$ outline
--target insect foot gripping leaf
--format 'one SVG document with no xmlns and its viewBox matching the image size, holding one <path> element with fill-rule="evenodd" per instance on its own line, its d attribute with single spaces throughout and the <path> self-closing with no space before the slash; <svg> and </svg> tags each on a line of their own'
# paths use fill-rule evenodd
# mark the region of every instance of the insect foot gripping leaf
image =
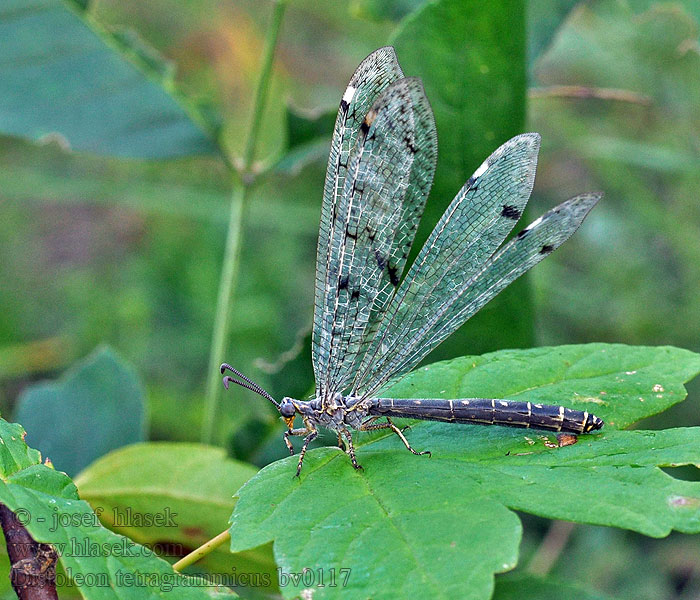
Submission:
<svg viewBox="0 0 700 600">
<path fill-rule="evenodd" d="M 404 77 L 392 47 L 381 48 L 370 55 L 359 65 L 341 99 L 332 139 L 323 198 L 317 255 L 312 357 L 315 376 L 315 396 L 310 402 L 285 397 L 280 403 L 229 364 L 222 365 L 225 387 L 234 382 L 268 399 L 279 411 L 287 427 L 283 440 L 293 455 L 292 436 L 304 436 L 296 468 L 299 476 L 308 445 L 317 437 L 320 426 L 335 431 L 356 469 L 360 469 L 351 430 L 364 431 L 388 430 L 396 434 L 411 453 L 431 455 L 429 450 L 416 451 L 402 431 L 390 420 L 394 417 L 543 429 L 574 434 L 588 433 L 601 428 L 604 422 L 584 405 L 582 410 L 563 405 L 560 398 L 547 405 L 539 398 L 514 403 L 497 396 L 476 396 L 472 389 L 454 399 L 432 397 L 428 399 L 377 397 L 378 390 L 409 372 L 430 352 L 514 280 L 550 254 L 573 234 L 602 195 L 588 193 L 568 200 L 543 215 L 506 243 L 505 239 L 520 219 L 533 187 L 540 137 L 534 133 L 519 135 L 503 144 L 486 159 L 459 191 L 403 279 L 403 271 L 433 179 L 437 157 L 437 135 L 432 111 L 419 79 Z M 294 428 L 295 415 L 301 415 L 305 427 Z"/>
<path fill-rule="evenodd" d="M 623 431 L 618 429 L 663 410 L 685 398 L 684 383 L 700 373 L 700 356 L 681 349 L 594 344 L 505 351 L 432 364 L 407 376 L 386 392 L 394 397 L 458 397 L 468 393 L 522 400 L 568 403 L 577 408 L 593 407 L 607 422 L 599 435 L 580 437 L 577 444 L 558 446 L 554 435 L 506 428 L 421 422 L 411 429 L 413 445 L 432 449 L 432 460 L 419 460 L 408 453 L 392 434 L 357 442 L 365 471 L 348 470 L 343 453 L 331 447 L 310 452 L 299 482 L 290 476 L 297 464 L 293 457 L 268 465 L 239 490 L 230 528 L 232 551 L 240 551 L 273 541 L 283 595 L 290 599 L 312 589 L 314 599 L 464 598 L 487 599 L 492 594 L 494 574 L 515 567 L 522 528 L 514 509 L 552 518 L 625 528 L 659 538 L 674 529 L 687 533 L 700 533 L 700 482 L 681 481 L 666 474 L 658 467 L 700 464 L 700 427 L 690 427 L 660 431 Z"/>
</svg>

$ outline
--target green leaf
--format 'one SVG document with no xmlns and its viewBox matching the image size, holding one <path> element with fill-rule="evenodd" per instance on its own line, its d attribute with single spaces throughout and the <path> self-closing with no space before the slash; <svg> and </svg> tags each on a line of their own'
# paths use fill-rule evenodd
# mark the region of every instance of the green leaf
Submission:
<svg viewBox="0 0 700 600">
<path fill-rule="evenodd" d="M 599 343 L 591 344 L 536 348 L 527 350 L 505 350 L 474 357 L 464 357 L 431 365 L 417 370 L 381 394 L 390 397 L 433 397 L 456 398 L 470 397 L 499 398 L 564 406 L 593 413 L 605 420 L 607 429 L 627 427 L 643 418 L 659 413 L 684 399 L 687 394 L 683 384 L 694 377 L 700 367 L 700 356 L 687 350 L 670 347 L 643 347 Z"/>
<path fill-rule="evenodd" d="M 321 111 L 317 113 L 305 113 L 298 110 L 291 106 L 288 106 L 286 115 L 287 131 L 287 136 L 289 148 L 293 148 L 315 140 L 323 137 L 330 146 L 330 136 L 336 120 L 337 108 L 330 111 Z"/>
<path fill-rule="evenodd" d="M 0 447 L 0 478 L 6 479 L 22 470 L 37 464 L 41 461 L 41 455 L 39 451 L 28 447 L 24 442 L 25 432 L 21 425 L 17 424 L 10 424 L 2 421 L 3 425 L 2 445 Z"/>
<path fill-rule="evenodd" d="M 206 588 L 204 582 L 175 573 L 167 562 L 157 557 L 148 549 L 102 527 L 88 503 L 78 498 L 75 486 L 66 475 L 40 463 L 40 454 L 22 443 L 23 433 L 21 426 L 0 420 L 0 443 L 4 451 L 0 456 L 0 501 L 12 509 L 35 540 L 39 542 L 52 544 L 57 551 L 64 570 L 74 581 L 85 599 L 110 599 L 116 597 L 128 599 L 152 599 L 168 597 L 172 590 L 177 590 L 177 597 L 197 600 L 225 593 L 225 588 L 214 591 Z"/>
<path fill-rule="evenodd" d="M 207 123 L 177 95 L 173 80 L 173 69 L 132 33 L 111 34 L 102 29 L 78 2 L 67 0 L 7 0 L 0 9 L 0 53 L 4 58 L 0 71 L 0 132 L 33 140 L 59 139 L 63 145 L 77 151 L 131 158 L 167 158 L 195 154 L 211 154 L 218 151 L 214 141 L 215 124 Z"/>
<path fill-rule="evenodd" d="M 603 595 L 579 585 L 573 585 L 569 582 L 559 581 L 551 577 L 543 578 L 525 575 L 497 577 L 493 600 L 541 600 L 545 598 L 575 598 L 579 600 L 614 600 L 610 597 Z"/>
<path fill-rule="evenodd" d="M 327 111 L 322 111 L 312 114 L 305 114 L 288 105 L 286 117 L 288 146 L 286 151 L 275 166 L 279 172 L 296 175 L 307 165 L 313 162 L 327 159 L 330 145 L 330 136 L 334 126 L 337 110 Z"/>
<path fill-rule="evenodd" d="M 185 554 L 190 552 L 226 529 L 228 518 L 235 503 L 232 495 L 258 471 L 251 465 L 228 458 L 222 449 L 191 443 L 160 443 L 137 444 L 119 449 L 97 460 L 75 478 L 81 498 L 89 502 L 105 526 L 142 544 L 181 548 Z M 266 573 L 272 582 L 275 578 L 275 565 L 269 549 L 232 555 L 223 546 L 197 565 L 214 572 L 229 572 L 234 568 L 240 573 Z"/>
<path fill-rule="evenodd" d="M 142 543 L 177 542 L 189 547 L 197 547 L 225 529 L 228 517 L 234 504 L 233 496 L 240 486 L 257 473 L 257 469 L 247 464 L 227 458 L 223 449 L 191 443 L 152 442 L 136 444 L 113 451 L 94 462 L 75 478 L 81 497 L 95 507 L 100 507 L 104 522 L 115 530 Z M 174 517 L 161 523 L 148 524 L 128 518 L 128 510 L 137 515 L 169 513 Z"/>
<path fill-rule="evenodd" d="M 403 70 L 407 75 L 421 77 L 435 115 L 439 144 L 438 164 L 433 186 L 413 250 L 415 254 L 452 199 L 480 164 L 503 142 L 524 131 L 526 78 L 525 35 L 525 9 L 523 0 L 500 0 L 489 3 L 487 11 L 477 0 L 441 0 L 427 3 L 402 22 L 392 42 Z M 463 354 L 465 347 L 475 354 L 501 348 L 531 346 L 534 340 L 530 297 L 526 281 L 520 281 L 512 285 L 439 348 L 430 355 L 431 361 Z"/>
<path fill-rule="evenodd" d="M 700 373 L 700 355 L 673 348 L 647 348 L 594 344 L 589 345 L 499 352 L 479 357 L 466 357 L 421 368 L 385 393 L 414 397 L 493 397 L 562 404 L 572 408 L 594 410 L 609 421 L 600 434 L 580 436 L 576 444 L 560 447 L 555 435 L 506 428 L 428 423 L 416 423 L 407 435 L 416 450 L 431 449 L 433 458 L 411 456 L 394 434 L 377 436 L 358 444 L 358 460 L 365 470 L 354 472 L 345 453 L 333 447 L 309 451 L 299 480 L 295 479 L 296 457 L 290 457 L 266 467 L 243 487 L 231 519 L 232 550 L 239 551 L 274 540 L 275 559 L 284 573 L 299 573 L 306 569 L 350 568 L 349 584 L 342 588 L 343 598 L 365 598 L 369 579 L 373 598 L 414 597 L 488 598 L 493 590 L 493 574 L 514 568 L 522 529 L 513 509 L 553 518 L 620 527 L 659 537 L 675 529 L 688 533 L 700 531 L 700 482 L 677 481 L 658 467 L 700 463 L 700 427 L 662 431 L 619 431 L 614 428 L 662 410 L 684 398 L 682 383 Z M 340 589 L 317 588 L 315 598 L 337 598 Z M 303 589 L 292 582 L 281 590 L 289 598 Z"/>
<path fill-rule="evenodd" d="M 73 367 L 57 383 L 42 383 L 30 386 L 19 396 L 15 418 L 24 424 L 31 441 L 61 470 L 71 474 L 77 472 L 97 458 L 118 447 L 143 440 L 145 436 L 145 398 L 143 388 L 133 368 L 107 347 L 103 347 Z"/>
</svg>

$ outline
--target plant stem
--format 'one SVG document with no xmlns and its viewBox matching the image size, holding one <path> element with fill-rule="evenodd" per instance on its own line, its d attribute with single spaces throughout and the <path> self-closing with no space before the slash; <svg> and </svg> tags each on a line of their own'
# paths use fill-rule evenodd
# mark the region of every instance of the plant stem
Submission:
<svg viewBox="0 0 700 600">
<path fill-rule="evenodd" d="M 48 544 L 36 542 L 14 513 L 5 504 L 0 504 L 0 523 L 6 540 L 7 552 L 10 564 L 10 580 L 19 600 L 58 600 L 56 588 L 56 564 L 58 556 L 54 548 Z"/>
<path fill-rule="evenodd" d="M 552 522 L 539 547 L 531 559 L 527 569 L 528 572 L 534 575 L 542 577 L 547 575 L 550 571 L 563 551 L 575 527 L 574 523 L 556 520 Z"/>
<path fill-rule="evenodd" d="M 228 529 L 210 540 L 172 565 L 174 570 L 180 572 L 187 567 L 196 562 L 230 539 L 230 535 Z"/>
<path fill-rule="evenodd" d="M 267 34 L 263 51 L 263 60 L 255 94 L 253 116 L 243 155 L 243 170 L 245 175 L 252 164 L 259 131 L 269 88 L 273 62 L 278 35 L 286 6 L 287 0 L 276 0 L 270 25 Z"/>
<path fill-rule="evenodd" d="M 221 384 L 218 367 L 223 358 L 230 322 L 232 298 L 236 287 L 239 266 L 243 219 L 249 190 L 254 182 L 254 176 L 251 172 L 258 137 L 268 93 L 276 45 L 286 5 L 286 0 L 276 0 L 270 25 L 266 36 L 260 73 L 256 87 L 252 118 L 239 172 L 234 175 L 226 246 L 219 287 L 208 369 L 204 416 L 201 434 L 202 443 L 212 443 Z"/>
<path fill-rule="evenodd" d="M 208 444 L 212 442 L 215 421 L 221 384 L 221 379 L 218 367 L 225 350 L 227 336 L 229 327 L 233 292 L 235 288 L 239 265 L 243 216 L 247 188 L 241 181 L 234 180 L 231 200 L 228 230 L 223 263 L 220 277 L 213 333 L 208 366 L 205 409 L 201 439 L 202 443 Z"/>
</svg>

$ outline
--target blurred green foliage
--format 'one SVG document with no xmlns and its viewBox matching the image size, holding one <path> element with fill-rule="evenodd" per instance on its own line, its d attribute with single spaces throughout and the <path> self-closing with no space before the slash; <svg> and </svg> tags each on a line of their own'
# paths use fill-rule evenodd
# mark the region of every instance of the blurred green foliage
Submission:
<svg viewBox="0 0 700 600">
<path fill-rule="evenodd" d="M 92 507 L 78 495 L 78 490 L 67 475 L 41 462 L 40 452 L 25 445 L 22 426 L 0 420 L 0 501 L 16 515 L 34 540 L 51 540 L 67 576 L 55 579 L 58 586 L 69 579 L 84 599 L 113 598 L 135 599 L 162 597 L 161 593 L 176 590 L 178 598 L 197 600 L 212 598 L 216 589 L 201 580 L 197 583 L 172 570 L 171 566 L 148 547 L 140 546 L 130 539 L 106 528 L 96 519 Z M 23 559 L 35 566 L 33 575 L 47 574 L 46 565 L 39 562 L 40 557 Z M 230 478 L 235 479 L 236 465 L 229 464 L 222 468 L 221 456 L 212 470 L 227 471 Z M 238 597 L 224 587 L 220 592 L 230 598 Z M 168 518 L 161 514 L 161 520 Z M 36 589 L 29 592 L 36 594 Z"/>
<path fill-rule="evenodd" d="M 493 45 L 528 48 L 529 100 L 526 129 L 541 132 L 543 142 L 531 213 L 538 214 L 574 193 L 601 189 L 607 194 L 581 231 L 529 278 L 534 308 L 526 284 L 506 303 L 487 306 L 488 325 L 471 330 L 443 350 L 443 357 L 526 343 L 534 312 L 537 344 L 609 341 L 651 345 L 672 344 L 700 351 L 700 204 L 700 59 L 698 35 L 700 4 L 694 2 L 548 0 L 529 3 L 527 41 L 505 25 L 490 38 Z M 0 137 L 0 400 L 3 414 L 12 414 L 20 391 L 35 379 L 58 376 L 67 366 L 105 341 L 136 366 L 147 388 L 151 439 L 194 440 L 200 425 L 203 388 L 228 211 L 229 175 L 222 159 L 210 156 L 144 162 L 65 153 L 59 137 L 48 135 L 39 146 L 12 137 Z M 304 394 L 313 384 L 306 337 L 311 320 L 314 259 L 326 147 L 330 134 L 327 118 L 310 127 L 311 115 L 332 115 L 349 77 L 361 58 L 397 35 L 397 23 L 423 4 L 407 0 L 388 3 L 298 0 L 289 3 L 256 160 L 278 168 L 254 188 L 245 219 L 241 265 L 227 359 L 260 381 L 273 395 Z M 270 4 L 257 1 L 97 0 L 86 4 L 89 17 L 107 31 L 130 29 L 176 67 L 174 86 L 202 115 L 221 115 L 220 141 L 232 156 L 240 152 L 249 122 L 253 92 Z M 575 560 L 581 581 L 628 598 L 694 597 L 700 594 L 700 570 L 683 558 L 700 552 L 699 542 L 677 535 L 659 543 L 620 531 L 580 528 L 572 537 L 572 551 L 564 563 Z M 444 180 L 428 201 L 436 207 L 423 226 L 427 231 L 463 180 L 502 140 L 521 129 L 525 75 L 518 63 L 510 75 L 523 83 L 517 113 L 490 117 L 492 97 L 466 79 L 460 87 L 459 121 L 465 129 L 476 116 L 507 121 L 492 142 L 468 136 L 440 156 Z M 261 465 L 285 454 L 278 420 L 267 405 L 243 393 L 225 395 L 217 424 L 217 440 L 237 456 Z M 398 56 L 407 74 L 431 80 L 430 55 L 397 37 Z M 691 399 L 653 421 L 654 426 L 698 424 L 697 385 L 690 384 Z M 470 44 L 469 26 L 452 29 L 446 21 L 444 54 L 462 61 L 458 46 Z M 456 117 L 432 96 L 438 119 L 438 135 L 447 137 Z M 523 549 L 535 548 L 543 534 L 535 520 Z M 480 3 L 464 3 L 472 19 L 490 8 Z M 572 574 L 563 564 L 555 574 L 568 579 Z M 290 113 L 303 115 L 295 129 Z M 503 19 L 525 19 L 525 15 L 503 15 Z M 628 564 L 649 565 L 632 571 Z"/>
<path fill-rule="evenodd" d="M 160 158 L 216 152 L 214 141 L 217 126 L 208 123 L 193 107 L 187 109 L 179 103 L 174 89 L 172 65 L 142 43 L 134 31 L 107 31 L 91 18 L 86 5 L 79 1 L 45 0 L 7 0 L 0 11 L 3 62 L 0 68 L 0 127 L 3 133 L 38 140 L 54 138 L 63 146 L 76 151 L 124 157 Z"/>
<path fill-rule="evenodd" d="M 103 455 L 124 445 L 144 441 L 147 427 L 144 391 L 135 372 L 108 348 L 101 348 L 76 364 L 57 383 L 45 383 L 27 387 L 18 399 L 14 418 L 24 426 L 34 447 L 57 464 L 63 471 L 72 476 Z"/>
</svg>

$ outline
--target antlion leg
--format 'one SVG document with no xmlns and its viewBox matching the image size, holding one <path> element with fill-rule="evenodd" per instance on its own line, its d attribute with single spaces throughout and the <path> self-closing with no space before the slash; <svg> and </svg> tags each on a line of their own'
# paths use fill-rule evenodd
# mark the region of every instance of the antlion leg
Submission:
<svg viewBox="0 0 700 600">
<path fill-rule="evenodd" d="M 297 466 L 296 476 L 299 477 L 302 467 L 303 460 L 307 450 L 309 443 L 315 439 L 318 435 L 318 432 L 316 430 L 312 430 L 305 438 L 299 455 L 298 468 Z"/>
<path fill-rule="evenodd" d="M 347 440 L 347 452 L 350 456 L 354 469 L 362 469 L 361 465 L 358 464 L 356 458 L 354 446 L 351 433 L 348 429 L 343 429 L 342 432 Z"/>
<path fill-rule="evenodd" d="M 291 455 L 294 455 L 294 449 L 289 438 L 291 436 L 302 436 L 308 434 L 309 430 L 305 428 L 298 428 L 296 429 L 288 429 L 284 434 L 284 441 L 286 445 L 289 450 Z"/>
<path fill-rule="evenodd" d="M 402 429 L 399 429 L 387 416 L 387 422 L 375 424 L 373 421 L 380 417 L 372 417 L 361 424 L 359 430 L 364 431 L 374 431 L 384 429 L 390 429 L 397 435 L 398 435 L 408 450 L 415 455 L 427 455 L 431 456 L 431 452 L 427 450 L 419 452 L 412 448 L 404 434 Z M 409 427 L 407 425 L 404 430 Z"/>
</svg>

